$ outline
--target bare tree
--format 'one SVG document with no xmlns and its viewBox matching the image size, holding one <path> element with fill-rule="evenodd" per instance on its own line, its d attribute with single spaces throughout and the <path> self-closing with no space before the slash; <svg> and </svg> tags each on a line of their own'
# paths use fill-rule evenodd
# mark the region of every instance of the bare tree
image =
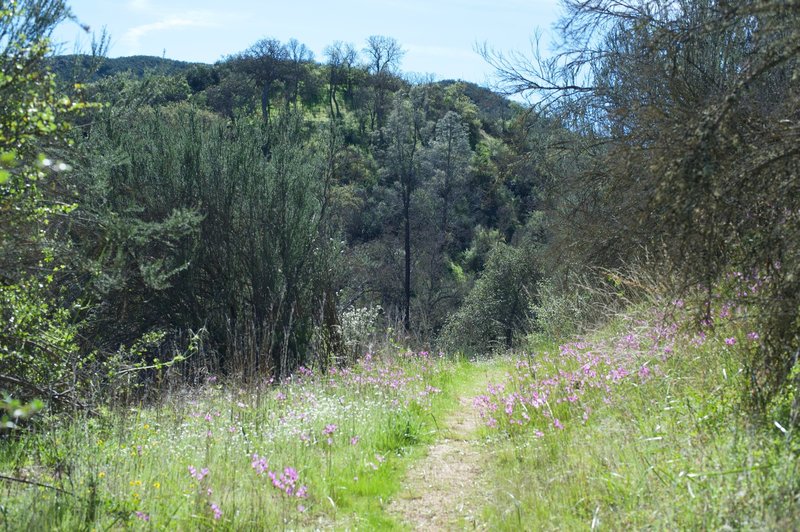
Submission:
<svg viewBox="0 0 800 532">
<path fill-rule="evenodd" d="M 392 80 L 396 75 L 405 52 L 396 39 L 390 37 L 373 35 L 368 38 L 364 52 L 367 57 L 368 68 L 373 77 L 375 89 L 375 96 L 373 116 L 377 123 L 373 122 L 372 126 L 381 129 L 385 122 L 385 116 L 387 105 L 387 96 Z"/>
<path fill-rule="evenodd" d="M 290 102 L 296 106 L 298 98 L 300 86 L 305 80 L 307 73 L 307 65 L 312 62 L 314 58 L 314 54 L 305 44 L 301 43 L 296 39 L 292 38 L 285 45 L 287 63 L 286 90 L 286 98 L 287 104 Z"/>
<path fill-rule="evenodd" d="M 332 116 L 339 118 L 341 117 L 340 107 L 337 98 L 337 91 L 340 86 L 348 84 L 350 70 L 355 66 L 357 59 L 357 52 L 352 44 L 336 41 L 325 49 L 324 53 L 328 59 L 328 99 Z"/>
</svg>

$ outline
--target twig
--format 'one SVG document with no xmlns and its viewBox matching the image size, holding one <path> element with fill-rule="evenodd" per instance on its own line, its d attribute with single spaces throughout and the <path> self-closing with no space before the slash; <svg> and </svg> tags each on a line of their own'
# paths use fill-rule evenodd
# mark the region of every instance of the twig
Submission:
<svg viewBox="0 0 800 532">
<path fill-rule="evenodd" d="M 13 482 L 50 489 L 77 498 L 79 497 L 73 493 L 57 487 L 33 481 L 0 475 L 0 479 L 8 481 Z"/>
</svg>

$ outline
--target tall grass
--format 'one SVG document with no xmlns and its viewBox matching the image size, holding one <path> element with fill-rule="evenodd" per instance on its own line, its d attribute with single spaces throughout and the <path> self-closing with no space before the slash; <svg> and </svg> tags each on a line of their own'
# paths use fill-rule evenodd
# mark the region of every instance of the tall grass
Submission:
<svg viewBox="0 0 800 532">
<path fill-rule="evenodd" d="M 0 522 L 7 529 L 49 530 L 112 529 L 125 528 L 267 530 L 342 526 L 393 527 L 393 519 L 383 513 L 383 501 L 398 489 L 404 466 L 416 446 L 432 440 L 438 410 L 444 406 L 457 363 L 440 356 L 399 351 L 388 356 L 366 355 L 355 367 L 318 375 L 304 368 L 285 382 L 241 389 L 232 383 L 210 382 L 201 389 L 173 394 L 157 406 L 110 411 L 99 416 L 68 422 L 51 421 L 53 427 L 0 443 L 0 474 L 40 485 L 5 480 L 1 486 Z"/>
<path fill-rule="evenodd" d="M 773 408 L 766 424 L 741 406 L 746 387 L 746 362 L 759 341 L 758 332 L 747 329 L 747 320 L 722 305 L 714 329 L 682 331 L 651 311 L 627 314 L 588 337 L 559 346 L 540 346 L 536 353 L 509 359 L 506 381 L 493 383 L 474 402 L 486 421 L 486 437 L 493 440 L 496 451 L 492 460 L 497 487 L 486 515 L 493 528 L 509 530 L 650 528 L 657 529 L 792 529 L 800 523 L 800 438 L 789 432 L 788 409 Z"/>
</svg>

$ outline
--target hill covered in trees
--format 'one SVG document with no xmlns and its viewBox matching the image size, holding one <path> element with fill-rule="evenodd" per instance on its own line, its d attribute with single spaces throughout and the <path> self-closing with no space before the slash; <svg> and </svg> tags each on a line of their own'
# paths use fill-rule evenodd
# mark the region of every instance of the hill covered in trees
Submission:
<svg viewBox="0 0 800 532">
<path fill-rule="evenodd" d="M 61 80 L 67 80 L 80 78 L 88 74 L 92 81 L 126 72 L 137 78 L 152 74 L 161 75 L 171 75 L 183 73 L 197 64 L 165 58 L 149 56 L 135 56 L 111 58 L 77 54 L 52 56 L 47 59 L 47 64 L 51 71 Z"/>
<path fill-rule="evenodd" d="M 402 46 L 391 38 L 374 36 L 361 49 L 337 42 L 326 50 L 327 62 L 316 62 L 304 44 L 266 39 L 214 65 L 194 65 L 155 58 L 100 58 L 68 56 L 53 58 L 58 81 L 68 88 L 82 81 L 87 99 L 111 104 L 80 119 L 79 155 L 72 162 L 81 178 L 63 181 L 78 202 L 76 222 L 65 225 L 61 237 L 70 243 L 76 278 L 63 280 L 77 299 L 89 298 L 105 310 L 83 320 L 86 348 L 117 350 L 153 333 L 167 342 L 204 326 L 208 345 L 225 371 L 288 373 L 301 364 L 326 364 L 357 353 L 340 331 L 347 322 L 368 319 L 399 329 L 405 337 L 428 341 L 447 332 L 454 341 L 459 323 L 451 318 L 473 288 L 496 244 L 534 238 L 535 229 L 524 228 L 536 206 L 541 169 L 530 165 L 524 129 L 537 120 L 544 131 L 546 119 L 531 119 L 522 107 L 484 88 L 464 82 L 407 81 L 400 72 Z M 525 324 L 527 296 L 509 291 L 501 296 L 474 349 L 509 344 Z"/>
</svg>

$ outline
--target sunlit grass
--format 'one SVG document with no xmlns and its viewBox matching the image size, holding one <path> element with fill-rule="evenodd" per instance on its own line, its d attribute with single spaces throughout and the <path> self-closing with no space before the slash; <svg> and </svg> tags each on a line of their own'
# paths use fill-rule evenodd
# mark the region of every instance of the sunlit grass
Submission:
<svg viewBox="0 0 800 532">
<path fill-rule="evenodd" d="M 383 511 L 383 502 L 399 488 L 405 465 L 418 446 L 433 440 L 437 413 L 445 405 L 456 362 L 424 353 L 400 353 L 365 357 L 356 367 L 318 376 L 305 369 L 285 383 L 241 390 L 232 384 L 211 383 L 202 389 L 171 396 L 161 405 L 114 412 L 57 426 L 0 446 L 0 469 L 4 474 L 45 484 L 63 491 L 14 483 L 4 485 L 1 520 L 12 529 L 150 528 L 191 529 L 201 528 L 268 529 L 364 525 L 370 527 L 388 528 L 396 525 Z"/>
<path fill-rule="evenodd" d="M 403 528 L 402 517 L 387 513 L 388 502 L 405 490 L 425 499 L 425 486 L 402 485 L 408 465 L 424 456 L 427 446 L 440 438 L 474 438 L 476 434 L 456 434 L 448 424 L 454 413 L 463 416 L 463 399 L 468 396 L 484 422 L 475 448 L 485 456 L 484 469 L 493 480 L 483 518 L 493 530 L 657 528 L 662 529 L 793 529 L 800 520 L 799 442 L 792 433 L 780 398 L 765 420 L 743 406 L 747 385 L 742 356 L 758 345 L 758 334 L 723 307 L 716 328 L 680 329 L 650 310 L 623 315 L 595 334 L 559 345 L 538 343 L 524 353 L 475 362 L 424 353 L 393 352 L 364 357 L 356 366 L 318 375 L 303 368 L 285 383 L 242 388 L 233 383 L 215 382 L 166 397 L 159 405 L 114 410 L 75 421 L 52 420 L 52 425 L 1 443 L 0 474 L 43 485 L 3 481 L 0 499 L 0 522 L 8 529 L 347 529 L 389 530 Z"/>
<path fill-rule="evenodd" d="M 491 468 L 496 480 L 492 503 L 485 513 L 493 528 L 509 530 L 654 528 L 659 529 L 788 529 L 800 522 L 798 444 L 787 440 L 777 426 L 758 426 L 742 406 L 744 372 L 738 350 L 745 350 L 758 336 L 732 320 L 704 333 L 681 333 L 650 313 L 634 318 L 630 316 L 587 338 L 560 346 L 552 345 L 508 362 L 508 379 L 495 383 L 475 402 L 489 425 L 484 431 L 495 449 Z"/>
</svg>

